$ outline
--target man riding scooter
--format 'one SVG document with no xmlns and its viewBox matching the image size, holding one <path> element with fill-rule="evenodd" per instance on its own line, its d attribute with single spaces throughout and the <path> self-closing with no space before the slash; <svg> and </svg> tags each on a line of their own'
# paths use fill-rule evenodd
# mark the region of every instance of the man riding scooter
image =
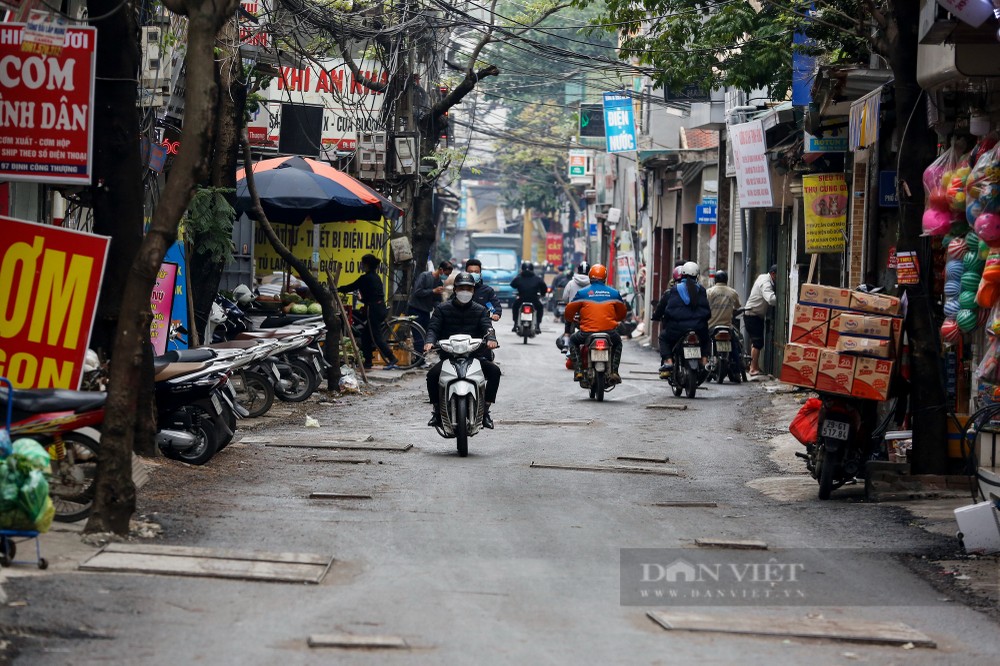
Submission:
<svg viewBox="0 0 1000 666">
<path fill-rule="evenodd" d="M 709 332 L 713 331 L 718 327 L 726 327 L 735 330 L 734 340 L 738 343 L 733 346 L 731 353 L 731 362 L 741 364 L 742 349 L 739 343 L 739 331 L 734 325 L 736 312 L 742 307 L 738 292 L 728 286 L 728 273 L 722 269 L 716 271 L 714 279 L 715 284 L 706 291 L 711 311 L 711 316 L 708 323 Z"/>
<path fill-rule="evenodd" d="M 710 342 L 708 324 L 711 312 L 706 290 L 697 281 L 700 274 L 700 268 L 695 262 L 687 261 L 680 268 L 680 279 L 662 295 L 651 317 L 652 321 L 661 321 L 662 325 L 658 339 L 662 364 L 659 371 L 664 374 L 673 371 L 672 351 L 679 339 L 686 333 L 693 330 L 698 334 L 702 352 L 702 368 L 707 364 L 710 351 Z"/>
<path fill-rule="evenodd" d="M 579 328 L 570 338 L 570 353 L 574 369 L 574 381 L 579 381 L 583 378 L 579 356 L 579 346 L 587 341 L 590 334 L 599 332 L 608 333 L 612 343 L 612 369 L 609 379 L 614 384 L 620 383 L 619 367 L 622 351 L 622 340 L 616 329 L 619 323 L 627 317 L 627 307 L 618 291 L 604 283 L 607 278 L 607 270 L 602 264 L 594 264 L 589 271 L 590 285 L 579 290 L 573 300 L 566 305 L 565 320 L 570 323 L 579 314 Z"/>
<path fill-rule="evenodd" d="M 514 302 L 512 311 L 514 319 L 513 331 L 517 333 L 518 316 L 521 310 L 521 305 L 526 302 L 534 304 L 534 312 L 535 334 L 541 333 L 540 325 L 542 312 L 542 304 L 541 299 L 547 292 L 548 287 L 542 278 L 534 274 L 531 262 L 525 261 L 521 265 L 521 273 L 512 280 L 510 285 L 518 294 Z"/>
</svg>

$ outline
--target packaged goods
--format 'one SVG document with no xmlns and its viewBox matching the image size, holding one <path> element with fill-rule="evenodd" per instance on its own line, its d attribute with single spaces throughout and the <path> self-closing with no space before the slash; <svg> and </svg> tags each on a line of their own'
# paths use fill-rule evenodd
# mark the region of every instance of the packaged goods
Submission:
<svg viewBox="0 0 1000 666">
<path fill-rule="evenodd" d="M 831 319 L 831 329 L 842 335 L 853 335 L 889 339 L 892 335 L 894 326 L 892 317 L 880 317 L 855 313 L 842 313 Z"/>
<path fill-rule="evenodd" d="M 830 308 L 800 304 L 795 304 L 791 326 L 790 342 L 817 346 L 822 347 L 827 345 L 830 315 Z"/>
<path fill-rule="evenodd" d="M 784 382 L 807 387 L 812 387 L 816 385 L 818 363 L 822 348 L 803 344 L 789 343 L 784 347 L 784 358 L 779 379 Z"/>
<path fill-rule="evenodd" d="M 815 388 L 821 391 L 846 395 L 850 395 L 853 387 L 854 376 L 858 357 L 846 354 L 841 354 L 832 350 L 825 349 L 820 352 Z"/>
<path fill-rule="evenodd" d="M 851 298 L 850 309 L 873 314 L 882 315 L 899 316 L 901 309 L 901 302 L 898 298 L 881 294 L 873 294 L 862 292 L 855 291 L 850 292 Z"/>
<path fill-rule="evenodd" d="M 801 286 L 799 299 L 800 303 L 821 306 L 846 309 L 851 307 L 851 290 L 806 283 Z"/>
<path fill-rule="evenodd" d="M 882 401 L 887 399 L 892 375 L 893 361 L 862 357 L 857 359 L 852 394 L 856 397 Z"/>
<path fill-rule="evenodd" d="M 844 335 L 840 335 L 837 340 L 836 351 L 854 355 L 867 356 L 876 358 L 887 359 L 891 357 L 893 348 L 888 339 L 867 338 L 863 337 Z"/>
</svg>

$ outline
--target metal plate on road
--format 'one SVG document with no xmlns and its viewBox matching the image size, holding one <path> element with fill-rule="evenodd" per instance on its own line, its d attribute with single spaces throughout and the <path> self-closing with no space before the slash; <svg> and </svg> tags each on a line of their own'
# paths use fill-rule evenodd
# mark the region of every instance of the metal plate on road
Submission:
<svg viewBox="0 0 1000 666">
<path fill-rule="evenodd" d="M 332 440 L 322 440 L 311 442 L 296 442 L 292 441 L 276 442 L 267 442 L 264 446 L 279 448 L 334 449 L 376 451 L 405 452 L 412 448 L 413 444 L 387 444 Z"/>
<path fill-rule="evenodd" d="M 319 584 L 325 576 L 333 562 L 333 557 L 298 553 L 272 553 L 205 548 L 122 543 L 113 543 L 107 545 L 78 567 L 86 571 L 95 571 L 168 575 Z"/>
<path fill-rule="evenodd" d="M 555 463 L 540 463 L 532 462 L 530 468 L 581 471 L 608 472 L 640 474 L 647 474 L 671 476 L 680 476 L 680 472 L 672 468 L 657 468 L 641 467 L 621 465 L 597 465 L 577 464 Z"/>
<path fill-rule="evenodd" d="M 791 617 L 755 614 L 733 614 L 715 615 L 661 611 L 651 611 L 646 614 L 664 629 L 780 637 L 826 639 L 862 643 L 897 645 L 911 644 L 916 647 L 936 648 L 938 644 L 923 633 L 901 622 L 880 622 L 863 619 Z"/>
<path fill-rule="evenodd" d="M 659 409 L 682 410 L 687 410 L 689 405 L 685 404 L 665 403 L 667 404 L 654 404 L 646 405 L 645 409 Z"/>
<path fill-rule="evenodd" d="M 716 502 L 704 501 L 699 501 L 680 500 L 676 501 L 666 501 L 653 503 L 653 506 L 671 508 L 715 508 L 719 506 Z"/>
<path fill-rule="evenodd" d="M 669 458 L 665 456 L 653 456 L 631 455 L 623 455 L 615 457 L 616 459 L 626 461 L 661 463 L 665 463 L 669 462 Z"/>
<path fill-rule="evenodd" d="M 734 549 L 751 550 L 768 550 L 766 542 L 754 540 L 724 539 L 720 538 L 695 539 L 696 546 L 706 548 Z"/>
<path fill-rule="evenodd" d="M 277 435 L 263 436 L 248 436 L 241 439 L 245 443 L 256 443 L 268 444 L 273 442 L 279 437 L 283 439 L 293 440 L 298 439 L 315 439 L 317 434 L 315 430 L 310 431 L 299 431 L 282 433 Z M 336 441 L 343 442 L 370 442 L 374 441 L 373 435 L 361 433 L 344 433 L 337 435 Z"/>
<path fill-rule="evenodd" d="M 346 634 L 321 634 L 309 636 L 307 643 L 309 647 L 314 648 L 330 647 L 335 648 L 367 649 L 386 648 L 409 648 L 407 642 L 400 637 L 383 635 L 372 635 L 366 636 Z"/>
<path fill-rule="evenodd" d="M 595 420 L 556 420 L 534 419 L 504 419 L 502 420 L 497 420 L 497 423 L 508 425 L 547 425 L 570 426 L 587 426 L 593 424 Z"/>
<path fill-rule="evenodd" d="M 332 493 L 334 492 L 311 492 L 308 497 L 309 499 L 332 500 L 371 500 L 372 496 L 368 494 Z"/>
</svg>

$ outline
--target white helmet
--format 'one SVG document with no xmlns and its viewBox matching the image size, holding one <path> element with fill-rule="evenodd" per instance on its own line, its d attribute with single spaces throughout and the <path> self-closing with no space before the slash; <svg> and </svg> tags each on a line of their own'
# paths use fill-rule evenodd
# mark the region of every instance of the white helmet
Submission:
<svg viewBox="0 0 1000 666">
<path fill-rule="evenodd" d="M 244 284 L 239 284 L 233 291 L 233 295 L 238 305 L 243 306 L 250 304 L 253 300 L 253 295 L 249 287 Z"/>
<path fill-rule="evenodd" d="M 700 269 L 697 263 L 691 261 L 687 261 L 681 268 L 681 272 L 682 276 L 695 278 L 699 277 L 700 273 Z"/>
</svg>

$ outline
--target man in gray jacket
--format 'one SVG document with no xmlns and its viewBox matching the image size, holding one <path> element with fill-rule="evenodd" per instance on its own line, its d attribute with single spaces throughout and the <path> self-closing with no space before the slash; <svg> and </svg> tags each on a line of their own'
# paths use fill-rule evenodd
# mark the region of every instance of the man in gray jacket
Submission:
<svg viewBox="0 0 1000 666">
<path fill-rule="evenodd" d="M 751 341 L 751 359 L 749 375 L 755 377 L 761 374 L 759 363 L 760 352 L 764 345 L 766 318 L 771 307 L 775 306 L 777 302 L 774 285 L 777 272 L 777 265 L 772 265 L 767 273 L 758 276 L 746 300 L 744 322 Z"/>
<path fill-rule="evenodd" d="M 407 313 L 417 317 L 416 322 L 426 331 L 429 324 L 432 311 L 441 301 L 441 295 L 446 291 L 442 281 L 453 271 L 453 265 L 446 260 L 439 263 L 437 269 L 430 271 L 426 271 L 417 276 L 408 302 Z M 414 348 L 420 350 L 424 345 L 424 340 L 418 331 L 414 331 Z"/>
</svg>

